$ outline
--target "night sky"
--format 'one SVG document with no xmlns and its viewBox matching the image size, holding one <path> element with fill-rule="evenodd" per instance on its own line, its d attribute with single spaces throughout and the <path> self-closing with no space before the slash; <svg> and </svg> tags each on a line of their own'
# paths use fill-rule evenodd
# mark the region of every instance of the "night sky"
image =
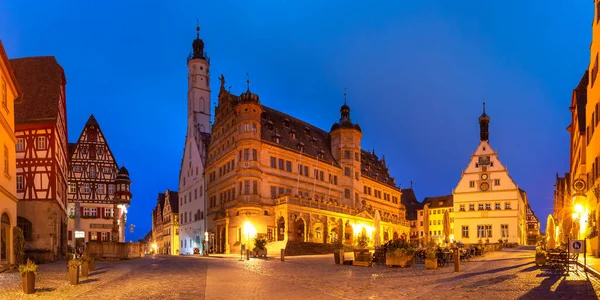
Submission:
<svg viewBox="0 0 600 300">
<path fill-rule="evenodd" d="M 384 155 L 396 182 L 403 188 L 409 187 L 412 180 L 418 198 L 451 194 L 479 141 L 478 121 L 484 96 L 490 118 L 490 143 L 516 183 L 527 192 L 531 203 L 545 230 L 546 217 L 552 211 L 555 174 L 568 172 L 569 136 L 566 128 L 570 121 L 571 94 L 589 63 L 593 1 L 508 0 L 504 1 L 375 1 L 312 1 L 134 1 L 101 1 L 102 5 L 76 0 L 58 4 L 47 1 L 0 1 L 0 37 L 10 58 L 33 56 L 55 56 L 66 72 L 69 142 L 75 142 L 90 114 L 95 115 L 119 164 L 124 163 L 131 173 L 133 198 L 127 221 L 136 225 L 135 232 L 127 236 L 128 241 L 142 238 L 151 228 L 151 210 L 156 204 L 157 193 L 177 188 L 186 127 L 187 58 L 195 35 L 196 17 L 200 20 L 201 34 L 211 59 L 212 101 L 216 102 L 219 85 L 218 76 L 223 73 L 237 95 L 246 89 L 246 71 L 250 77 L 252 91 L 259 94 L 262 103 L 327 130 L 338 120 L 345 86 L 353 122 L 361 124 L 364 135 L 361 147 Z"/>
</svg>

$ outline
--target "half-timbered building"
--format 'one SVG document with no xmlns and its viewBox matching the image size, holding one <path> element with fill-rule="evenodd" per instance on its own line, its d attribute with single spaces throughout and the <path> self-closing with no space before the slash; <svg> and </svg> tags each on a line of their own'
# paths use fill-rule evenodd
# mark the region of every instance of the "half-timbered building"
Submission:
<svg viewBox="0 0 600 300">
<path fill-rule="evenodd" d="M 163 234 L 162 236 L 165 254 L 177 255 L 180 253 L 179 248 L 179 199 L 178 192 L 166 189 L 164 204 L 162 211 Z"/>
<path fill-rule="evenodd" d="M 86 241 L 124 241 L 124 234 L 127 210 L 130 201 L 121 201 L 116 195 L 121 192 L 129 193 L 129 183 L 122 186 L 116 182 L 119 176 L 128 176 L 127 170 L 123 167 L 119 170 L 117 162 L 95 117 L 91 115 L 85 125 L 76 143 L 69 143 L 70 155 L 68 200 L 68 244 L 73 247 L 83 247 Z"/>
<path fill-rule="evenodd" d="M 17 223 L 17 218 L 16 165 L 15 150 L 17 141 L 14 130 L 15 123 L 14 119 L 15 115 L 14 109 L 15 103 L 20 101 L 21 93 L 14 74 L 5 52 L 1 40 L 0 43 L 0 153 L 2 160 L 0 182 L 0 273 L 7 265 L 16 263 L 13 248 L 13 228 Z"/>
<path fill-rule="evenodd" d="M 164 232 L 162 213 L 165 201 L 165 193 L 158 193 L 157 202 L 156 206 L 152 212 L 152 240 L 156 245 L 154 251 L 157 253 L 164 253 L 164 249 L 163 230 Z"/>
<path fill-rule="evenodd" d="M 17 224 L 24 232 L 26 252 L 49 252 L 47 256 L 56 257 L 62 255 L 66 250 L 66 238 L 67 226 L 66 222 L 68 155 L 68 149 L 66 109 L 65 75 L 63 69 L 53 56 L 10 59 L 17 80 L 23 92 L 23 99 L 15 104 L 15 133 L 17 140 L 16 153 L 18 213 Z"/>
</svg>

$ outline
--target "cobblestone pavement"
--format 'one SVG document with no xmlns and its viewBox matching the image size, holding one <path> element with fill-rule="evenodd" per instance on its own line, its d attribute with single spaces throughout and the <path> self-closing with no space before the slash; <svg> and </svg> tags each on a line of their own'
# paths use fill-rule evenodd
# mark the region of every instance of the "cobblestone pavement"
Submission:
<svg viewBox="0 0 600 300">
<path fill-rule="evenodd" d="M 24 295 L 21 291 L 21 282 L 17 272 L 7 272 L 0 274 L 0 299 L 242 299 L 487 299 L 597 299 L 600 294 L 600 280 L 581 271 L 567 276 L 533 266 L 534 252 L 532 248 L 520 248 L 494 252 L 480 258 L 461 264 L 461 272 L 455 273 L 452 266 L 425 271 L 423 264 L 404 269 L 380 266 L 366 267 L 342 266 L 333 264 L 333 255 L 319 256 L 287 257 L 285 263 L 276 258 L 243 260 L 233 258 L 177 257 L 159 256 L 120 262 L 97 262 L 97 270 L 76 286 L 69 286 L 65 261 L 40 266 L 36 282 L 36 294 Z"/>
</svg>

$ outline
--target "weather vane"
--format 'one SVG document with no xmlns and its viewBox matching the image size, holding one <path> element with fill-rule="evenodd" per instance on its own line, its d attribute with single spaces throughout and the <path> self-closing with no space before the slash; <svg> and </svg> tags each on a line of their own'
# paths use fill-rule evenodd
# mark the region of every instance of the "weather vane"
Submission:
<svg viewBox="0 0 600 300">
<path fill-rule="evenodd" d="M 199 20 L 200 19 L 196 18 L 197 24 L 196 31 L 197 29 L 197 38 L 199 38 L 199 32 L 200 28 L 199 25 Z"/>
<path fill-rule="evenodd" d="M 248 72 L 246 72 L 246 76 L 247 78 L 246 83 L 247 81 L 247 88 L 249 92 L 250 90 L 250 81 Z"/>
<path fill-rule="evenodd" d="M 347 96 L 346 92 L 347 88 L 345 86 L 344 91 L 344 105 L 346 105 L 346 94 Z"/>
</svg>

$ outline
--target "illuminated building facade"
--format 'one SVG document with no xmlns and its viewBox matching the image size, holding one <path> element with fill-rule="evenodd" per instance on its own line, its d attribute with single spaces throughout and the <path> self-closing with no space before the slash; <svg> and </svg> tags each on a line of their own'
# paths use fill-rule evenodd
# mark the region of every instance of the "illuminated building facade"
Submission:
<svg viewBox="0 0 600 300">
<path fill-rule="evenodd" d="M 483 114 L 479 117 L 480 129 L 480 143 L 471 157 L 469 164 L 463 172 L 460 180 L 453 192 L 454 212 L 454 231 L 455 240 L 468 244 L 472 244 L 489 241 L 491 243 L 496 242 L 500 239 L 522 245 L 526 244 L 526 209 L 528 205 L 525 191 L 519 188 L 498 158 L 498 154 L 493 150 L 489 143 L 489 127 L 490 117 L 486 114 L 484 103 Z"/>
<path fill-rule="evenodd" d="M 198 33 L 192 44 L 194 50 L 188 59 L 188 86 L 187 127 L 184 150 L 180 168 L 179 183 L 179 213 L 180 229 L 179 252 L 183 254 L 204 253 L 203 245 L 206 230 L 205 217 L 205 187 L 204 176 L 208 147 L 210 139 L 210 122 L 211 112 L 210 97 L 211 93 L 210 88 L 209 58 L 204 51 L 204 44 Z"/>
<path fill-rule="evenodd" d="M 123 165 L 120 169 L 96 118 L 92 114 L 85 125 L 76 143 L 69 143 L 69 157 L 70 161 L 68 183 L 68 244 L 73 247 L 83 247 L 87 241 L 114 241 L 125 242 L 126 216 L 131 197 L 130 186 L 131 181 L 122 183 L 118 182 L 122 179 L 129 180 L 129 172 Z M 117 197 L 122 193 L 126 193 L 126 197 Z M 117 229 L 113 229 L 116 224 Z"/>
<path fill-rule="evenodd" d="M 155 207 L 152 212 L 152 245 L 154 249 L 154 253 L 161 254 L 165 252 L 163 234 L 164 230 L 163 221 L 163 210 L 165 202 L 165 193 L 158 193 L 157 199 L 157 203 Z"/>
<path fill-rule="evenodd" d="M 375 214 L 380 214 L 380 242 L 396 237 L 409 237 L 410 229 L 405 217 L 405 207 L 400 203 L 401 191 L 390 176 L 384 158 L 380 158 L 373 152 L 366 151 L 361 148 L 362 131 L 359 125 L 351 123 L 349 106 L 345 104 L 340 108 L 341 116 L 339 121 L 326 131 L 281 112 L 261 104 L 259 96 L 248 90 L 240 95 L 233 95 L 224 88 L 225 78 L 221 76 L 221 85 L 209 149 L 206 169 L 209 245 L 216 252 L 238 252 L 244 243 L 252 247 L 252 237 L 258 236 L 267 238 L 275 248 L 285 248 L 286 242 L 307 243 L 328 243 L 340 238 L 345 244 L 355 244 L 359 234 L 367 234 L 373 243 Z"/>
<path fill-rule="evenodd" d="M 167 190 L 164 195 L 164 204 L 162 210 L 162 227 L 163 231 L 162 236 L 162 254 L 180 255 L 179 246 L 179 199 L 178 192 Z"/>
<path fill-rule="evenodd" d="M 16 154 L 15 152 L 17 141 L 15 134 L 15 103 L 20 102 L 21 92 L 1 41 L 0 42 L 0 155 L 2 163 L 0 166 L 0 171 L 3 175 L 0 176 L 0 270 L 2 270 L 10 264 L 16 264 L 13 248 L 13 229 L 17 224 L 17 185 L 23 182 L 17 182 L 16 159 Z"/>
<path fill-rule="evenodd" d="M 26 251 L 49 251 L 55 259 L 65 254 L 67 246 L 67 216 L 66 211 L 68 198 L 67 194 L 68 170 L 68 145 L 66 103 L 66 79 L 63 69 L 53 56 L 11 59 L 10 63 L 23 94 L 22 101 L 15 103 L 15 134 L 17 139 L 16 154 L 16 183 L 18 203 L 17 208 L 17 225 L 23 230 Z"/>
</svg>

